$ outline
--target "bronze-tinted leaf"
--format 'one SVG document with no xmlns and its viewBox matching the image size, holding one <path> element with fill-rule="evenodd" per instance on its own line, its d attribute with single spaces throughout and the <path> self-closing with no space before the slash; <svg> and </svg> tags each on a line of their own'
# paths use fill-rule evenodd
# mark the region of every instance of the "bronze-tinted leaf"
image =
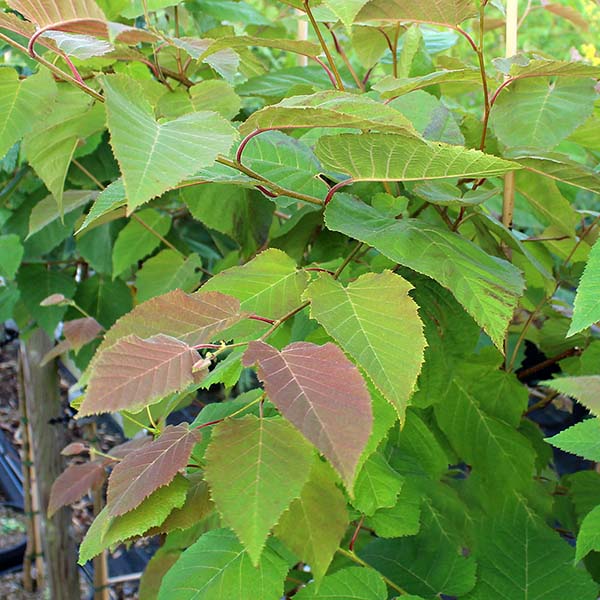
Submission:
<svg viewBox="0 0 600 600">
<path fill-rule="evenodd" d="M 134 335 L 129 335 L 104 351 L 93 364 L 86 395 L 79 410 L 79 416 L 124 410 L 135 411 L 161 399 L 168 394 L 183 389 L 194 381 L 192 369 L 198 358 L 198 353 L 183 342 L 165 335 L 157 335 L 146 340 Z"/>
<path fill-rule="evenodd" d="M 336 345 L 329 343 L 322 346 L 304 342 L 293 343 L 280 351 L 263 342 L 252 341 L 244 356 L 244 365 L 250 366 L 258 363 L 258 374 L 269 397 L 285 417 L 297 427 L 329 460 L 342 476 L 346 484 L 351 487 L 357 463 L 370 434 L 372 426 L 371 400 L 360 372 Z"/>
<path fill-rule="evenodd" d="M 137 451 L 144 446 L 152 442 L 152 438 L 149 434 L 144 436 L 132 439 L 113 447 L 108 453 L 112 458 L 122 459 L 126 457 L 129 453 Z"/>
<path fill-rule="evenodd" d="M 92 317 L 86 317 L 65 322 L 63 329 L 63 334 L 73 350 L 77 351 L 86 344 L 94 340 L 103 329 L 101 325 Z"/>
<path fill-rule="evenodd" d="M 171 336 L 191 345 L 199 344 L 209 341 L 220 331 L 241 319 L 239 299 L 217 292 L 208 292 L 189 294 L 177 289 L 139 304 L 135 309 L 118 320 L 107 333 L 101 348 L 105 348 L 122 337 L 134 334 L 144 339 L 160 333 Z"/>
<path fill-rule="evenodd" d="M 48 516 L 50 517 L 61 507 L 75 502 L 85 495 L 91 489 L 96 488 L 102 484 L 105 476 L 104 461 L 94 461 L 80 464 L 72 464 L 57 478 L 52 487 L 48 507 Z"/>
<path fill-rule="evenodd" d="M 66 456 L 71 456 L 89 452 L 88 451 L 89 449 L 85 443 L 79 442 L 73 442 L 65 446 L 61 451 L 61 455 Z"/>
<path fill-rule="evenodd" d="M 171 482 L 179 470 L 185 467 L 195 444 L 199 441 L 200 435 L 198 431 L 189 429 L 186 423 L 175 426 L 168 425 L 159 437 L 136 451 L 128 453 L 114 468 L 109 480 L 107 506 L 111 516 L 118 516 L 134 509 L 147 497 L 157 489 Z"/>
</svg>

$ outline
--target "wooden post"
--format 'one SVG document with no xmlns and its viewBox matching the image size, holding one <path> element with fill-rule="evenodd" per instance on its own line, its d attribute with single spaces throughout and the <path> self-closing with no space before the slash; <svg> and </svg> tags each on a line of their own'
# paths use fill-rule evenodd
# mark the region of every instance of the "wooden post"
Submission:
<svg viewBox="0 0 600 600">
<path fill-rule="evenodd" d="M 71 508 L 62 508 L 49 520 L 46 515 L 51 486 L 64 467 L 63 460 L 60 452 L 67 442 L 66 434 L 63 425 L 51 425 L 50 420 L 62 414 L 62 410 L 57 369 L 54 361 L 42 367 L 40 363 L 43 357 L 52 347 L 52 342 L 44 330 L 38 329 L 28 339 L 26 343 L 21 342 L 20 355 L 22 365 L 24 398 L 31 432 L 30 443 L 32 449 L 36 480 L 37 497 L 39 504 L 42 545 L 46 562 L 46 570 L 47 582 L 52 600 L 80 600 L 80 593 L 75 541 L 72 532 Z"/>
</svg>

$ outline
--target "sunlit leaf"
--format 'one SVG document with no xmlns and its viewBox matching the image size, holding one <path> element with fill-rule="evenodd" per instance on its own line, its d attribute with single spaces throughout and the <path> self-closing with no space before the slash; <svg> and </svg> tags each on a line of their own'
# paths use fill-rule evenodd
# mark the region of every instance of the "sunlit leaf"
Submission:
<svg viewBox="0 0 600 600">
<path fill-rule="evenodd" d="M 166 335 L 160 334 L 144 340 L 134 334 L 122 338 L 101 353 L 93 364 L 86 394 L 79 411 L 80 416 L 122 410 L 136 411 L 163 398 L 168 394 L 184 389 L 195 380 L 192 369 L 199 356 L 197 352 L 181 341 Z"/>
<path fill-rule="evenodd" d="M 539 385 L 547 386 L 563 394 L 573 397 L 597 416 L 600 416 L 600 375 L 584 375 L 576 377 L 560 377 L 556 379 L 540 382 Z"/>
<path fill-rule="evenodd" d="M 380 274 L 363 275 L 345 288 L 331 277 L 321 276 L 308 287 L 307 296 L 311 301 L 311 314 L 371 378 L 379 389 L 397 410 L 402 421 L 405 408 L 413 391 L 423 360 L 423 353 L 426 343 L 416 305 L 408 293 L 412 286 L 398 275 L 386 271 Z"/>
<path fill-rule="evenodd" d="M 247 367 L 258 363 L 258 376 L 264 383 L 268 397 L 288 420 L 292 423 L 323 453 L 342 476 L 349 488 L 354 480 L 356 465 L 372 429 L 371 400 L 360 372 L 344 355 L 338 347 L 330 343 L 320 346 L 305 342 L 293 343 L 280 351 L 263 342 L 253 341 L 249 345 L 244 357 L 244 363 Z"/>
<path fill-rule="evenodd" d="M 333 198 L 326 211 L 326 223 L 329 229 L 342 232 L 375 247 L 390 259 L 431 277 L 450 290 L 463 306 L 484 329 L 498 347 L 502 347 L 505 332 L 523 288 L 523 281 L 518 270 L 505 261 L 488 255 L 469 241 L 448 231 L 416 219 L 397 220 L 383 216 L 365 203 L 351 199 Z"/>
<path fill-rule="evenodd" d="M 351 598 L 355 600 L 386 600 L 388 596 L 386 586 L 380 575 L 373 569 L 357 567 L 348 567 L 325 577 L 320 585 L 313 583 L 300 590 L 294 597 L 298 600 L 317 600 L 321 599 L 334 600 L 347 600 Z M 409 596 L 407 600 L 418 600 L 413 596 Z"/>
<path fill-rule="evenodd" d="M 224 520 L 236 533 L 246 549 L 253 564 L 258 565 L 269 532 L 292 501 L 300 496 L 303 487 L 309 477 L 313 455 L 310 445 L 285 421 L 276 419 L 260 419 L 250 415 L 241 418 L 229 420 L 215 427 L 206 454 L 206 478 L 210 486 L 212 499 Z"/>
<path fill-rule="evenodd" d="M 475 15 L 477 11 L 475 3 L 471 0 L 370 0 L 358 14 L 355 20 L 357 22 L 380 21 L 409 21 L 451 26 L 457 25 L 466 19 Z"/>
<path fill-rule="evenodd" d="M 140 84 L 122 74 L 101 79 L 105 90 L 108 121 L 112 147 L 121 168 L 129 211 L 161 194 L 201 168 L 211 165 L 219 153 L 226 154 L 233 143 L 236 134 L 231 125 L 215 112 L 197 112 L 188 114 L 166 123 L 159 123 L 155 120 L 151 105 L 145 97 Z"/>
<path fill-rule="evenodd" d="M 288 571 L 288 565 L 277 552 L 272 544 L 268 543 L 262 555 L 262 559 L 257 568 L 252 565 L 250 558 L 231 530 L 217 529 L 205 534 L 185 551 L 165 576 L 158 595 L 158 600 L 231 600 L 232 596 L 239 600 L 279 600 L 283 593 L 283 581 Z"/>
<path fill-rule="evenodd" d="M 309 564 L 316 581 L 319 582 L 325 574 L 348 526 L 348 518 L 344 496 L 337 486 L 331 468 L 321 461 L 314 461 L 310 478 L 303 487 L 300 497 L 292 502 L 289 508 L 282 516 L 275 530 L 276 535 L 280 539 L 305 562 Z"/>
<path fill-rule="evenodd" d="M 546 441 L 566 452 L 580 456 L 591 461 L 600 462 L 600 420 L 596 417 L 587 419 L 572 426 L 549 438 L 546 438 Z"/>
<path fill-rule="evenodd" d="M 151 442 L 145 444 L 134 452 L 128 453 L 114 468 L 109 479 L 107 498 L 107 504 L 108 512 L 113 516 L 123 515 L 137 507 L 142 501 L 156 490 L 170 483 L 179 471 L 186 466 L 194 445 L 200 440 L 200 434 L 195 430 L 190 430 L 186 424 L 176 426 L 168 425 L 163 431 L 160 436 Z"/>
<path fill-rule="evenodd" d="M 355 181 L 407 181 L 440 179 L 460 177 L 488 177 L 505 173 L 520 168 L 518 164 L 511 162 L 467 148 L 436 142 L 430 142 L 414 137 L 381 133 L 361 134 L 363 135 L 344 134 L 320 137 L 315 152 L 325 167 L 335 172 L 346 173 Z"/>
<path fill-rule="evenodd" d="M 567 335 L 569 336 L 579 332 L 600 320 L 600 242 L 596 242 L 592 248 L 584 271 L 578 286 L 574 304 L 573 318 Z"/>
<path fill-rule="evenodd" d="M 433 85 L 448 83 L 461 82 L 474 84 L 481 81 L 481 77 L 478 69 L 468 68 L 449 70 L 445 69 L 416 77 L 404 78 L 396 78 L 389 76 L 385 77 L 376 83 L 374 87 L 381 95 L 382 98 L 393 98 L 420 89 Z"/>
</svg>

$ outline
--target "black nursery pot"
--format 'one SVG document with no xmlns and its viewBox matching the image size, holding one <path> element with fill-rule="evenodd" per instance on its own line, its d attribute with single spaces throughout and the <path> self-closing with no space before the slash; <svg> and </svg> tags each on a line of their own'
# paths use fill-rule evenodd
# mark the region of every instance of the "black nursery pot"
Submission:
<svg viewBox="0 0 600 600">
<path fill-rule="evenodd" d="M 4 573 L 19 570 L 22 566 L 27 544 L 27 539 L 25 535 L 23 535 L 22 540 L 16 544 L 4 548 L 0 548 L 0 573 Z M 6 502 L 2 502 L 1 505 L 10 508 L 16 512 L 23 513 L 23 508 L 18 505 Z"/>
</svg>

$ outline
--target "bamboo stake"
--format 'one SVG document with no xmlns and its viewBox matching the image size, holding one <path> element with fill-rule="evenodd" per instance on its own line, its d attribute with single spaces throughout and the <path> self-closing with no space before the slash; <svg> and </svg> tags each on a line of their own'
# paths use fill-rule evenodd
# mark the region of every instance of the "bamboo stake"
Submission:
<svg viewBox="0 0 600 600">
<path fill-rule="evenodd" d="M 31 451 L 27 413 L 27 406 L 25 400 L 24 392 L 22 358 L 19 352 L 18 363 L 18 391 L 20 418 L 21 420 L 20 427 L 22 440 L 21 457 L 23 477 L 24 497 L 24 506 L 26 521 L 26 527 L 27 543 L 23 566 L 23 586 L 25 591 L 30 592 L 34 592 L 33 567 L 33 557 L 36 553 L 35 546 L 35 528 L 32 502 L 31 461 Z"/>
<path fill-rule="evenodd" d="M 42 539 L 41 530 L 42 527 L 40 515 L 40 506 L 37 482 L 37 478 L 34 461 L 33 449 L 30 444 L 30 452 L 28 458 L 30 465 L 31 497 L 31 507 L 33 527 L 33 552 L 32 557 L 35 557 L 35 570 L 36 588 L 38 591 L 43 590 L 45 585 L 44 578 L 45 569 L 44 564 Z M 31 429 L 31 425 L 29 422 L 27 426 L 29 430 L 28 436 L 30 440 L 33 439 Z"/>
<path fill-rule="evenodd" d="M 505 51 L 505 57 L 511 57 L 517 53 L 518 16 L 518 0 L 507 0 L 506 13 L 506 28 Z M 502 219 L 503 224 L 508 228 L 512 227 L 514 211 L 515 183 L 515 176 L 514 172 L 510 172 L 505 175 L 504 180 L 503 206 Z"/>
</svg>

